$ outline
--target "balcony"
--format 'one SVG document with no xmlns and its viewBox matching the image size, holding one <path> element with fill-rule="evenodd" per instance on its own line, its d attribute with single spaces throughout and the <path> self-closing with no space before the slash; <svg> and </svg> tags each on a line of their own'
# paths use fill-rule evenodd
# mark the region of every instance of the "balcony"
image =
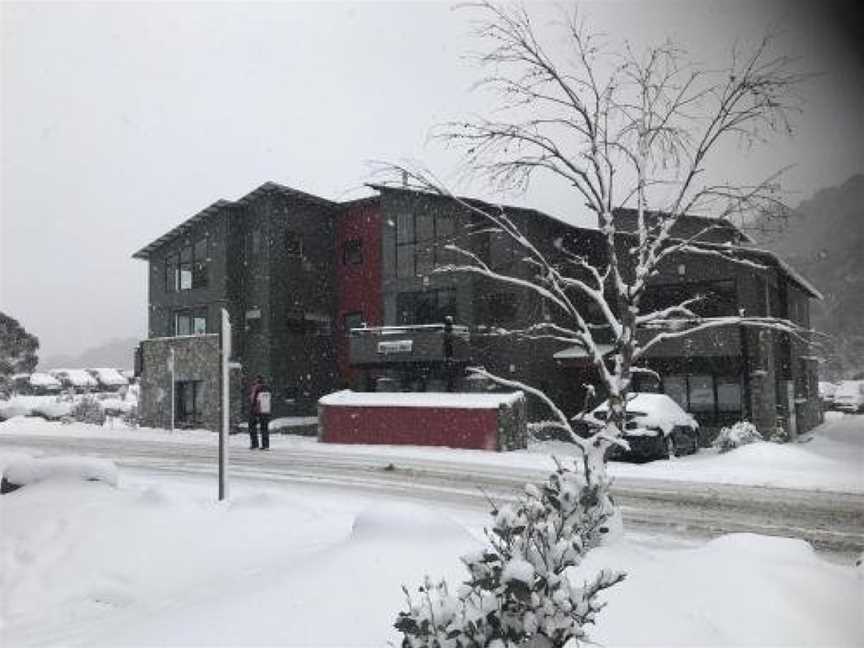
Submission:
<svg viewBox="0 0 864 648">
<path fill-rule="evenodd" d="M 406 364 L 426 364 L 445 363 L 448 359 L 462 363 L 468 362 L 470 356 L 468 328 L 463 326 L 451 326 L 449 334 L 444 323 L 438 324 L 360 328 L 351 329 L 349 334 L 350 348 L 350 365 L 356 367 L 367 367 Z"/>
</svg>

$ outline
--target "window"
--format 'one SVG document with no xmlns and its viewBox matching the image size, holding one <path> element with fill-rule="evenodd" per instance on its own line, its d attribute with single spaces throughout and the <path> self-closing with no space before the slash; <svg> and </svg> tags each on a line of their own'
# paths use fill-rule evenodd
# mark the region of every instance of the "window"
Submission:
<svg viewBox="0 0 864 648">
<path fill-rule="evenodd" d="M 184 427 L 201 424 L 203 416 L 203 381 L 197 380 L 191 381 L 177 381 L 175 384 L 175 398 L 176 406 L 175 419 L 178 424 Z"/>
<path fill-rule="evenodd" d="M 688 376 L 689 390 L 689 399 L 690 411 L 694 413 L 705 412 L 714 412 L 715 408 L 715 402 L 713 376 L 709 375 Z"/>
<path fill-rule="evenodd" d="M 342 249 L 342 261 L 343 265 L 359 265 L 363 263 L 362 246 L 362 240 L 358 239 L 344 241 Z"/>
<path fill-rule="evenodd" d="M 207 333 L 207 313 L 206 309 L 195 309 L 175 312 L 175 320 L 174 327 L 175 335 L 179 336 L 184 335 L 202 335 Z"/>
<path fill-rule="evenodd" d="M 253 228 L 247 232 L 246 239 L 246 258 L 247 264 L 254 262 L 261 253 L 261 231 L 257 228 Z"/>
<path fill-rule="evenodd" d="M 489 320 L 488 324 L 494 324 L 501 325 L 510 323 L 515 319 L 517 312 L 517 296 L 513 293 L 497 293 L 489 296 L 488 300 L 489 312 Z"/>
<path fill-rule="evenodd" d="M 734 376 L 706 375 L 668 375 L 663 377 L 663 391 L 679 404 L 685 410 L 695 414 L 722 415 L 732 413 L 740 413 L 742 405 L 741 386 L 739 379 Z"/>
<path fill-rule="evenodd" d="M 351 329 L 355 328 L 359 328 L 363 326 L 363 316 L 362 312 L 354 312 L 350 313 L 346 313 L 343 317 L 343 327 L 346 335 L 350 334 Z"/>
<path fill-rule="evenodd" d="M 719 412 L 737 412 L 741 410 L 741 388 L 740 383 L 735 377 L 726 377 L 716 376 L 717 408 Z"/>
<path fill-rule="evenodd" d="M 203 288 L 208 286 L 209 281 L 208 270 L 209 266 L 208 245 L 207 238 L 203 238 L 195 243 L 193 250 L 193 256 L 192 275 L 191 282 L 192 288 Z"/>
<path fill-rule="evenodd" d="M 446 250 L 445 246 L 453 243 L 455 224 L 451 214 L 427 214 L 399 213 L 396 220 L 396 277 L 409 277 L 430 274 L 434 268 L 453 263 L 454 256 L 452 251 Z"/>
<path fill-rule="evenodd" d="M 687 391 L 687 381 L 686 376 L 665 376 L 663 379 L 663 391 L 686 411 L 689 407 Z"/>
<path fill-rule="evenodd" d="M 166 257 L 165 266 L 165 291 L 169 293 L 177 291 L 177 277 L 179 260 L 177 254 L 171 254 Z"/>
<path fill-rule="evenodd" d="M 300 257 L 303 253 L 302 237 L 299 233 L 292 231 L 287 231 L 285 234 L 285 250 L 287 255 Z"/>
<path fill-rule="evenodd" d="M 456 292 L 454 288 L 402 293 L 397 295 L 397 312 L 400 324 L 419 324 L 442 323 L 445 316 L 452 316 L 456 321 Z"/>
<path fill-rule="evenodd" d="M 182 248 L 180 252 L 179 275 L 179 290 L 188 290 L 192 288 L 192 276 L 193 254 L 193 249 L 191 245 L 189 245 Z"/>
<path fill-rule="evenodd" d="M 652 285 L 648 287 L 642 300 L 642 306 L 643 312 L 647 312 L 664 309 L 684 302 L 697 296 L 703 297 L 698 301 L 688 306 L 698 317 L 717 317 L 734 315 L 738 314 L 736 287 L 734 281 L 715 281 L 713 282 L 695 282 L 675 284 Z"/>
<path fill-rule="evenodd" d="M 251 310 L 247 310 L 245 314 L 245 328 L 247 333 L 252 334 L 257 334 L 262 332 L 261 309 L 253 309 Z"/>
</svg>

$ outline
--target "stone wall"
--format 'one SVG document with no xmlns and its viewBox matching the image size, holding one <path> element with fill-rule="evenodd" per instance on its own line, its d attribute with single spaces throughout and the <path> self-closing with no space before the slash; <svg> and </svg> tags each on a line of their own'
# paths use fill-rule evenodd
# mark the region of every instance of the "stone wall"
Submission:
<svg viewBox="0 0 864 648">
<path fill-rule="evenodd" d="M 143 364 L 140 379 L 139 417 L 142 426 L 169 429 L 171 425 L 171 376 L 169 365 L 170 350 L 174 348 L 175 381 L 202 380 L 202 413 L 201 428 L 217 431 L 221 428 L 221 367 L 220 336 L 216 334 L 207 335 L 155 338 L 142 341 Z"/>
</svg>

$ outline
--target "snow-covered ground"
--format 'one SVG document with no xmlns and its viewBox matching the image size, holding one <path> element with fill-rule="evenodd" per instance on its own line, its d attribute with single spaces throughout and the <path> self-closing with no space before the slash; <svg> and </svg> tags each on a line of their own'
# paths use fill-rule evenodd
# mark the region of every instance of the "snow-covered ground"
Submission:
<svg viewBox="0 0 864 648">
<path fill-rule="evenodd" d="M 486 517 L 477 511 L 432 504 L 425 507 L 394 499 L 234 479 L 229 503 L 214 502 L 212 479 L 122 470 L 118 489 L 105 483 L 43 480 L 0 498 L 1 645 L 208 645 L 381 646 L 400 641 L 391 624 L 403 604 L 402 584 L 414 588 L 426 574 L 456 583 L 464 576 L 457 556 L 478 546 Z M 864 633 L 860 612 L 864 598 L 864 570 L 825 562 L 803 541 L 741 534 L 723 536 L 710 542 L 681 541 L 629 533 L 614 545 L 593 551 L 575 576 L 586 579 L 604 566 L 628 571 L 627 581 L 611 590 L 591 639 L 610 646 L 859 646 Z M 14 452 L 1 452 L 0 466 L 14 459 Z"/>
<path fill-rule="evenodd" d="M 864 416 L 829 412 L 825 423 L 803 437 L 800 442 L 781 445 L 769 442 L 756 443 L 722 454 L 713 449 L 703 449 L 695 455 L 641 464 L 614 462 L 609 465 L 612 477 L 760 486 L 853 493 L 864 493 Z M 322 444 L 314 438 L 291 435 L 272 435 L 271 448 L 310 449 L 335 455 L 369 455 L 398 463 L 399 459 L 421 459 L 491 468 L 496 467 L 546 471 L 552 466 L 550 455 L 564 457 L 576 453 L 574 445 L 558 442 L 535 443 L 526 450 L 501 453 L 435 447 Z M 0 442 L 4 435 L 62 436 L 96 438 L 122 438 L 173 443 L 214 443 L 215 434 L 201 430 L 170 431 L 144 428 L 130 429 L 117 422 L 99 427 L 76 423 L 64 425 L 29 417 L 17 417 L 0 423 Z M 242 450 L 247 444 L 247 436 L 237 435 L 231 438 L 232 447 Z"/>
</svg>

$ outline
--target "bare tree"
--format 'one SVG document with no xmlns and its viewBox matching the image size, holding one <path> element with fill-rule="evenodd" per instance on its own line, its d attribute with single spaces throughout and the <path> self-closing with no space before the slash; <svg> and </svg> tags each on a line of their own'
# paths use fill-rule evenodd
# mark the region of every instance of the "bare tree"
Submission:
<svg viewBox="0 0 864 648">
<path fill-rule="evenodd" d="M 790 119 L 800 109 L 795 90 L 804 76 L 793 71 L 793 60 L 771 54 L 773 37 L 769 34 L 748 53 L 734 47 L 728 66 L 713 70 L 690 63 L 685 52 L 668 41 L 638 54 L 628 45 L 614 52 L 583 25 L 575 9 L 557 26 L 565 32 L 568 48 L 559 61 L 546 47 L 527 9 L 482 2 L 468 5 L 480 14 L 474 28 L 485 48 L 476 59 L 486 74 L 477 85 L 496 94 L 494 117 L 447 123 L 435 135 L 449 144 L 464 147 L 466 171 L 500 189 L 525 189 L 536 174 L 550 174 L 572 186 L 575 196 L 597 215 L 605 247 L 602 263 L 559 241 L 559 259 L 554 262 L 521 232 L 506 210 L 459 199 L 430 172 L 402 166 L 395 167 L 414 187 L 448 196 L 485 222 L 484 231 L 506 236 L 524 252 L 523 262 L 534 269 L 529 276 L 503 274 L 489 267 L 479 256 L 461 247 L 451 247 L 464 261 L 438 271 L 473 273 L 535 292 L 550 305 L 555 317 L 512 333 L 532 339 L 552 339 L 585 349 L 610 396 L 608 425 L 589 440 L 578 438 L 565 414 L 540 389 L 487 374 L 493 380 L 521 388 L 545 401 L 556 418 L 552 424 L 566 431 L 586 453 L 586 468 L 604 480 L 603 455 L 609 444 L 622 443 L 627 395 L 648 351 L 664 341 L 726 326 L 771 328 L 807 340 L 809 334 L 787 319 L 754 316 L 698 317 L 698 295 L 656 311 L 641 305 L 649 280 L 680 255 L 693 255 L 763 269 L 765 262 L 738 245 L 708 243 L 710 233 L 756 214 L 784 214 L 778 182 L 781 171 L 748 185 L 705 181 L 706 169 L 726 141 L 748 148 L 792 130 Z M 678 224 L 694 215 L 709 215 L 697 232 L 682 236 Z M 636 214 L 632 227 L 623 230 L 614 215 L 626 206 Z M 612 353 L 606 355 L 600 341 L 611 343 Z"/>
</svg>

